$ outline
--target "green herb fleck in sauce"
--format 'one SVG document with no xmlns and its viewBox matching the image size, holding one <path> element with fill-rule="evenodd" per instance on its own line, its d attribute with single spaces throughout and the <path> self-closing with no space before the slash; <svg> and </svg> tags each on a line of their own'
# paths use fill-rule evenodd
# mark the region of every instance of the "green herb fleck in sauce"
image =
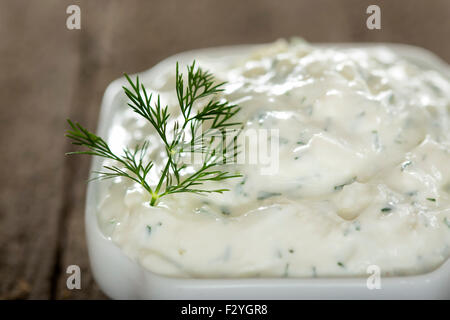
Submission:
<svg viewBox="0 0 450 320">
<path fill-rule="evenodd" d="M 264 200 L 272 197 L 279 196 L 282 194 L 280 193 L 272 192 L 260 191 L 257 196 L 257 200 Z"/>
<path fill-rule="evenodd" d="M 349 185 L 356 181 L 357 177 L 356 176 L 352 178 L 352 179 L 345 183 L 340 185 L 334 186 L 334 190 L 339 191 L 343 189 L 346 185 Z"/>
<path fill-rule="evenodd" d="M 224 215 L 228 215 L 227 216 L 231 214 L 231 210 L 227 207 L 225 206 L 221 206 L 220 211 L 221 209 L 221 213 Z"/>
<path fill-rule="evenodd" d="M 373 138 L 373 145 L 375 150 L 377 151 L 381 150 L 381 146 L 378 132 L 377 130 L 373 130 L 372 132 Z"/>
<path fill-rule="evenodd" d="M 402 163 L 401 166 L 401 171 L 404 171 L 406 167 L 407 167 L 413 163 L 410 161 L 406 161 Z"/>
<path fill-rule="evenodd" d="M 450 218 L 449 220 L 446 216 L 443 220 L 445 224 L 446 224 L 449 229 L 450 227 Z"/>
<path fill-rule="evenodd" d="M 392 93 L 389 97 L 389 102 L 390 104 L 394 104 L 395 102 L 395 95 L 393 94 Z"/>
<path fill-rule="evenodd" d="M 393 211 L 391 210 L 393 209 L 389 207 L 385 207 L 381 209 L 381 212 L 386 213 Z"/>
</svg>

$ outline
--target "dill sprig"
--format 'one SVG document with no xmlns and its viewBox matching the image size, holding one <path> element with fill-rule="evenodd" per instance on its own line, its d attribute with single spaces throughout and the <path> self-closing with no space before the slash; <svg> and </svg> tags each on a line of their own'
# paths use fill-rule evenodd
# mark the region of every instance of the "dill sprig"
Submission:
<svg viewBox="0 0 450 320">
<path fill-rule="evenodd" d="M 234 130 L 234 135 L 229 143 L 225 143 L 222 137 L 217 138 L 217 133 L 223 135 L 230 131 L 225 130 L 230 127 L 240 126 L 241 122 L 233 122 L 232 118 L 240 111 L 239 107 L 224 100 L 216 100 L 216 95 L 223 90 L 224 83 L 215 84 L 212 74 L 196 66 L 194 61 L 187 69 L 186 83 L 183 74 L 179 72 L 179 65 L 176 63 L 176 92 L 182 120 L 171 116 L 167 105 L 162 107 L 159 94 L 155 100 L 136 76 L 135 83 L 126 73 L 125 76 L 131 88 L 123 87 L 125 93 L 129 100 L 128 105 L 135 112 L 146 119 L 152 125 L 164 146 L 167 158 L 156 183 L 150 184 L 147 178 L 149 173 L 154 167 L 153 161 L 145 159 L 149 145 L 148 141 L 136 146 L 133 150 L 124 147 L 122 155 L 115 154 L 102 138 L 89 131 L 79 124 L 68 120 L 71 130 L 68 130 L 66 135 L 73 143 L 84 147 L 88 150 L 72 152 L 68 154 L 85 154 L 97 156 L 112 160 L 118 165 L 103 165 L 104 171 L 98 171 L 95 179 L 108 179 L 116 177 L 124 177 L 132 180 L 142 185 L 151 196 L 150 204 L 154 206 L 160 198 L 166 195 L 184 192 L 197 193 L 221 193 L 229 190 L 225 188 L 217 189 L 204 189 L 200 186 L 207 181 L 218 181 L 238 177 L 242 175 L 220 170 L 219 166 L 228 162 L 237 155 L 236 138 L 240 131 Z M 182 155 L 191 154 L 200 152 L 202 156 L 201 166 L 184 177 L 181 172 L 188 166 L 183 160 Z M 233 146 L 231 153 L 229 147 Z"/>
</svg>

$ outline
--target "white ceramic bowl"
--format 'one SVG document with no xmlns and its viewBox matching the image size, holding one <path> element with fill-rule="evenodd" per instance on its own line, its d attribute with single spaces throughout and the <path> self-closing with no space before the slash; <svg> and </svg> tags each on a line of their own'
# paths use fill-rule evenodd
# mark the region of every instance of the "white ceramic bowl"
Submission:
<svg viewBox="0 0 450 320">
<path fill-rule="evenodd" d="M 293 278 L 185 279 L 164 277 L 147 270 L 124 254 L 121 249 L 103 235 L 98 225 L 96 212 L 99 182 L 91 182 L 88 187 L 85 219 L 88 249 L 93 274 L 101 288 L 109 297 L 117 299 L 450 299 L 450 259 L 433 271 L 422 275 L 401 277 L 386 277 L 381 279 L 381 289 L 369 290 L 366 285 L 367 277 L 341 278 Z M 146 78 L 151 78 L 168 65 L 174 66 L 175 61 L 189 63 L 195 59 L 220 59 L 226 56 L 238 58 L 240 54 L 254 50 L 256 45 L 195 50 L 170 57 L 144 73 Z M 121 86 L 127 83 L 123 77 L 112 82 L 106 90 L 102 103 L 98 132 L 100 136 L 106 136 L 115 111 L 113 101 L 118 94 L 123 94 Z M 404 45 L 378 44 L 391 47 L 399 53 L 419 63 L 437 68 L 449 70 L 449 66 L 431 53 L 423 49 Z M 93 159 L 92 170 L 100 170 L 100 159 Z M 352 46 L 365 47 L 371 45 L 365 44 L 333 44 L 333 46 Z"/>
</svg>

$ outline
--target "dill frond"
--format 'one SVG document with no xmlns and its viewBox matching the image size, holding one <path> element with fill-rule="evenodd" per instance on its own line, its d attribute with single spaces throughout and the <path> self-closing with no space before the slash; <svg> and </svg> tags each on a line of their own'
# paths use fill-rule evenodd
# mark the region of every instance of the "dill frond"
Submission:
<svg viewBox="0 0 450 320">
<path fill-rule="evenodd" d="M 187 69 L 186 83 L 176 63 L 176 92 L 178 103 L 182 117 L 181 121 L 172 118 L 167 106 L 162 106 L 159 94 L 155 100 L 136 76 L 135 83 L 126 73 L 125 76 L 131 88 L 123 87 L 125 93 L 128 98 L 128 106 L 135 112 L 147 120 L 154 129 L 164 146 L 167 157 L 165 164 L 159 175 L 158 181 L 151 185 L 147 180 L 148 174 L 154 167 L 153 161 L 149 160 L 145 161 L 147 151 L 149 146 L 147 141 L 131 150 L 126 147 L 121 155 L 113 153 L 107 143 L 100 137 L 87 130 L 79 124 L 68 120 L 71 129 L 67 131 L 66 135 L 73 143 L 84 147 L 88 150 L 72 152 L 68 154 L 87 154 L 112 160 L 118 165 L 103 165 L 105 171 L 95 172 L 99 174 L 93 179 L 108 179 L 116 177 L 124 177 L 141 184 L 151 195 L 150 205 L 155 206 L 160 198 L 166 195 L 184 192 L 197 193 L 221 193 L 229 189 L 223 188 L 210 190 L 202 188 L 203 183 L 210 181 L 219 181 L 242 176 L 238 174 L 220 170 L 219 166 L 225 164 L 237 155 L 237 146 L 234 145 L 231 153 L 228 149 L 232 143 L 227 144 L 216 137 L 215 132 L 225 133 L 228 128 L 241 126 L 240 122 L 232 121 L 234 116 L 240 111 L 239 107 L 224 100 L 216 100 L 216 95 L 223 90 L 224 83 L 215 84 L 212 74 L 196 66 L 194 61 Z M 203 156 L 201 166 L 191 173 L 183 177 L 182 170 L 187 166 L 182 160 L 181 154 L 192 153 L 200 152 Z M 240 131 L 236 130 L 233 138 L 234 142 Z M 168 127 L 172 119 L 172 131 Z M 199 130 L 206 126 L 206 131 Z"/>
</svg>

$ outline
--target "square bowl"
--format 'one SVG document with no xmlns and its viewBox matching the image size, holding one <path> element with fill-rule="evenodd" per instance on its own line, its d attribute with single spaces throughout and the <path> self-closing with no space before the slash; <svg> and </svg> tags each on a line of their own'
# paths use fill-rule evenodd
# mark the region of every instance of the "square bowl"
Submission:
<svg viewBox="0 0 450 320">
<path fill-rule="evenodd" d="M 109 297 L 116 299 L 450 299 L 450 263 L 449 259 L 433 271 L 421 275 L 394 277 L 382 277 L 380 289 L 369 290 L 367 285 L 368 277 L 293 278 L 250 278 L 222 279 L 170 278 L 153 273 L 125 255 L 122 250 L 104 235 L 99 227 L 97 217 L 97 204 L 100 182 L 92 182 L 88 185 L 85 215 L 86 233 L 90 262 L 94 277 L 101 288 Z M 176 61 L 185 64 L 200 58 L 206 61 L 221 59 L 226 55 L 231 62 L 261 45 L 242 45 L 237 46 L 196 50 L 178 54 L 166 59 L 152 68 L 140 74 L 144 79 L 150 79 L 169 66 L 173 66 Z M 364 47 L 383 46 L 391 48 L 399 54 L 417 63 L 442 70 L 448 70 L 448 65 L 431 53 L 423 49 L 406 45 L 392 44 L 323 44 L 322 46 L 345 47 Z M 122 91 L 122 86 L 127 84 L 125 78 L 119 78 L 111 83 L 106 90 L 102 102 L 98 128 L 98 135 L 107 137 L 116 110 L 114 101 Z M 99 170 L 101 166 L 101 159 L 93 158 L 91 171 Z"/>
</svg>

